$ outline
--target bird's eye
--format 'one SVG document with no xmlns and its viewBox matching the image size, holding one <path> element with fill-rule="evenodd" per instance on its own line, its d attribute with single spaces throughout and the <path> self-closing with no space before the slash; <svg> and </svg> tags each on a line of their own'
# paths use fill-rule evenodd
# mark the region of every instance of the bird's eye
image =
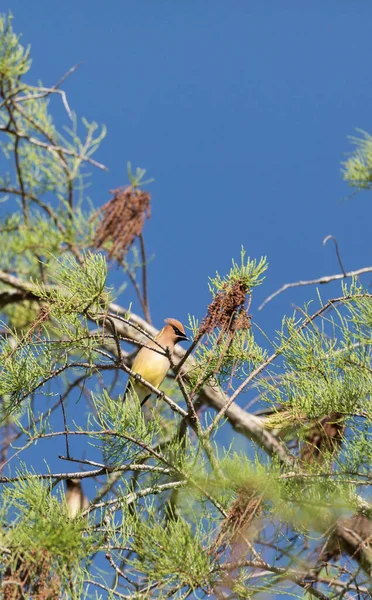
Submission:
<svg viewBox="0 0 372 600">
<path fill-rule="evenodd" d="M 181 336 L 182 337 L 183 335 L 181 331 L 176 327 L 173 327 L 174 331 L 177 336 Z"/>
</svg>

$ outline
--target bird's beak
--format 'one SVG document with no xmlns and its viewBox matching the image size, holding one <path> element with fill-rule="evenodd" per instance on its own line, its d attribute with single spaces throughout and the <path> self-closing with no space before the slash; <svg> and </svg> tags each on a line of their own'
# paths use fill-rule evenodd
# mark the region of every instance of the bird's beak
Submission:
<svg viewBox="0 0 372 600">
<path fill-rule="evenodd" d="M 189 341 L 189 339 L 184 333 L 182 336 L 178 336 L 178 341 Z"/>
</svg>

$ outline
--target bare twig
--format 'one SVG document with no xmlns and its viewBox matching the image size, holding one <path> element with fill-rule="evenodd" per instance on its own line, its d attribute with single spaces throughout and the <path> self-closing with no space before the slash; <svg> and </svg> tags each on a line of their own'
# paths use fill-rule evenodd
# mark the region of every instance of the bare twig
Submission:
<svg viewBox="0 0 372 600">
<path fill-rule="evenodd" d="M 103 584 L 93 580 L 88 579 L 84 579 L 84 583 L 98 587 L 111 594 L 113 594 L 119 598 L 127 600 L 129 600 L 134 596 L 130 595 L 130 596 L 120 593 L 115 590 L 112 589 L 107 586 L 103 585 Z"/>
<path fill-rule="evenodd" d="M 10 106 L 6 105 L 5 107 L 9 116 L 9 124 L 11 123 L 14 128 L 16 137 L 14 144 L 14 152 L 16 171 L 19 184 L 21 192 L 21 197 L 23 214 L 26 226 L 29 221 L 28 208 L 27 201 L 25 193 L 25 188 L 22 173 L 21 164 L 19 156 L 19 149 L 20 137 L 18 129 L 17 124 Z M 4 99 L 4 94 L 1 89 L 1 94 Z"/>
<path fill-rule="evenodd" d="M 196 347 L 199 342 L 203 336 L 204 334 L 197 333 L 197 334 L 189 347 L 184 353 L 182 357 L 177 364 L 176 368 L 175 366 L 176 378 L 177 378 L 180 372 L 183 365 Z"/>
<path fill-rule="evenodd" d="M 317 590 L 312 586 L 313 582 L 307 581 L 306 578 L 308 574 L 308 571 L 301 571 L 284 567 L 279 567 L 271 565 L 263 560 L 244 560 L 231 563 L 226 563 L 218 567 L 222 570 L 230 572 L 240 568 L 249 567 L 263 569 L 277 575 L 280 575 L 283 579 L 287 579 L 295 583 L 304 589 L 313 596 L 322 600 L 328 600 L 329 597 Z"/>
<path fill-rule="evenodd" d="M 135 276 L 132 272 L 130 268 L 126 268 L 125 271 L 129 278 L 133 286 L 142 309 L 145 316 L 146 317 L 145 313 L 146 309 L 143 297 L 141 291 L 140 287 L 135 278 Z"/>
<path fill-rule="evenodd" d="M 87 514 L 92 511 L 103 507 L 108 506 L 114 507 L 124 502 L 128 505 L 134 503 L 138 499 L 150 495 L 159 494 L 165 491 L 176 489 L 178 489 L 185 486 L 186 481 L 174 481 L 169 483 L 159 484 L 155 484 L 147 488 L 142 489 L 136 492 L 131 492 L 122 498 L 118 498 L 93 504 L 88 507 L 83 514 Z"/>
<path fill-rule="evenodd" d="M 359 269 L 354 271 L 350 271 L 344 274 L 344 273 L 321 277 L 317 279 L 311 280 L 305 280 L 286 284 L 265 299 L 263 303 L 258 307 L 258 310 L 262 310 L 262 308 L 274 298 L 281 293 L 285 291 L 290 288 L 309 285 L 326 284 L 336 280 L 341 280 L 347 277 L 352 277 L 362 275 L 369 272 L 372 272 L 372 266 Z"/>
<path fill-rule="evenodd" d="M 64 425 L 65 430 L 66 434 L 66 454 L 69 459 L 70 456 L 69 448 L 68 433 L 68 429 L 67 424 L 65 411 L 63 399 L 61 394 L 60 396 L 60 401 L 62 410 Z"/>
<path fill-rule="evenodd" d="M 145 319 L 151 324 L 151 319 L 149 307 L 148 291 L 147 286 L 147 271 L 146 256 L 144 240 L 142 233 L 139 236 L 141 252 L 142 266 L 142 284 L 143 306 Z"/>
<path fill-rule="evenodd" d="M 107 171 L 108 169 L 106 166 L 100 163 L 89 157 L 79 154 L 72 150 L 67 149 L 63 147 L 45 143 L 38 139 L 23 133 L 15 131 L 6 126 L 7 127 L 0 127 L 0 131 L 3 131 L 11 135 L 17 136 L 17 137 L 22 139 L 26 139 L 32 144 L 45 149 L 45 150 L 56 153 L 60 153 L 61 152 L 66 155 L 71 156 L 85 162 L 87 162 L 102 170 Z"/>
<path fill-rule="evenodd" d="M 105 556 L 106 558 L 114 569 L 116 574 L 115 578 L 115 580 L 118 575 L 127 581 L 136 588 L 138 587 L 122 570 L 115 562 L 110 551 L 111 550 L 108 550 Z M 113 587 L 115 586 L 111 586 L 111 590 Z"/>
<path fill-rule="evenodd" d="M 60 159 L 61 165 L 66 177 L 68 192 L 68 202 L 70 209 L 70 218 L 72 218 L 73 196 L 73 181 L 67 160 L 63 152 L 60 149 L 57 153 Z M 23 117 L 27 121 L 31 124 L 31 126 L 47 139 L 50 145 L 56 149 L 57 145 L 51 134 L 44 128 L 40 126 L 38 122 L 34 119 L 18 105 L 14 103 L 15 110 L 19 112 Z"/>
<path fill-rule="evenodd" d="M 65 91 L 58 89 L 62 84 L 82 63 L 78 63 L 69 69 L 55 85 L 50 88 L 37 87 L 37 89 L 43 92 L 39 93 L 20 96 L 14 100 L 17 103 L 25 102 L 29 100 L 34 100 L 46 97 L 54 93 L 61 94 L 63 104 L 70 119 L 73 120 L 72 113 L 68 104 L 67 97 Z"/>
<path fill-rule="evenodd" d="M 54 479 L 60 480 L 75 479 L 83 479 L 95 477 L 113 472 L 128 472 L 132 471 L 151 472 L 157 472 L 161 474 L 169 475 L 173 469 L 160 467 L 154 465 L 138 464 L 127 464 L 122 466 L 114 465 L 108 465 L 87 471 L 82 471 L 58 473 L 32 474 L 29 473 L 12 477 L 0 476 L 0 483 L 6 484 L 24 480 L 33 479 L 49 480 Z M 52 433 L 37 436 L 27 444 L 27 448 L 35 439 L 45 439 L 65 435 L 65 431 Z M 92 432 L 82 432 L 70 431 L 71 435 L 84 435 L 88 436 Z M 116 432 L 107 431 L 101 431 L 101 435 L 107 434 L 116 435 Z M 85 465 L 85 461 L 79 461 L 75 459 L 68 459 L 74 462 L 81 462 Z M 66 460 L 68 457 L 60 457 Z"/>
<path fill-rule="evenodd" d="M 327 235 L 323 240 L 322 245 L 325 246 L 328 240 L 332 239 L 334 243 L 337 257 L 340 267 L 344 275 L 344 277 L 347 277 L 346 272 L 343 265 L 339 251 L 338 243 L 336 237 L 332 235 Z"/>
</svg>

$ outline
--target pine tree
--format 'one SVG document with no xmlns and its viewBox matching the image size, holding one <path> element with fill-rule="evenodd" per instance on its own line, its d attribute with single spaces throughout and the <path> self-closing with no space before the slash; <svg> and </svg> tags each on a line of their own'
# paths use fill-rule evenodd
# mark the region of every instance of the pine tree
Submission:
<svg viewBox="0 0 372 600">
<path fill-rule="evenodd" d="M 290 597 L 369 598 L 372 587 L 372 505 L 368 494 L 371 483 L 372 300 L 358 277 L 372 268 L 328 277 L 328 281 L 341 279 L 338 297 L 326 298 L 327 290 L 283 320 L 274 340 L 265 337 L 259 312 L 253 318 L 249 312 L 252 297 L 266 275 L 268 260 L 247 257 L 244 249 L 227 274 L 209 278 L 211 300 L 200 323 L 191 315 L 188 326 L 193 340 L 188 351 L 177 348 L 169 377 L 160 390 L 152 389 L 154 400 L 142 408 L 135 396 L 124 402 L 123 393 L 136 351 L 157 333 L 150 320 L 146 256 L 143 229 L 152 205 L 144 170 L 128 168 L 128 185 L 113 192 L 110 200 L 97 211 L 87 199 L 85 182 L 89 170 L 106 168 L 91 156 L 98 150 L 106 130 L 75 116 L 62 87 L 67 75 L 52 87 L 27 83 L 31 62 L 30 48 L 23 47 L 9 16 L 0 18 L 0 145 L 6 169 L 0 176 L 1 208 L 0 319 L 1 500 L 0 505 L 1 586 L 3 599 L 112 598 L 192 598 L 242 599 L 286 594 Z M 345 179 L 358 189 L 372 187 L 372 139 L 366 134 L 344 166 Z M 110 272 L 119 267 L 128 284 L 124 299 L 136 295 L 144 318 L 117 303 L 124 294 L 110 282 Z M 61 101 L 70 125 L 61 131 L 52 120 L 52 108 Z M 231 449 L 241 437 L 249 451 L 239 452 Z"/>
</svg>

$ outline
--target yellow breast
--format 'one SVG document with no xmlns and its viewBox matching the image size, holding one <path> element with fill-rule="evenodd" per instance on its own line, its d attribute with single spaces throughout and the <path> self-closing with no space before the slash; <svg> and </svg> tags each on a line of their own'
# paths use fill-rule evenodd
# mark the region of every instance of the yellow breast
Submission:
<svg viewBox="0 0 372 600">
<path fill-rule="evenodd" d="M 148 348 L 143 348 L 138 354 L 133 364 L 132 369 L 134 371 L 155 387 L 159 387 L 163 381 L 169 369 L 170 365 L 168 358 L 165 356 Z"/>
</svg>

